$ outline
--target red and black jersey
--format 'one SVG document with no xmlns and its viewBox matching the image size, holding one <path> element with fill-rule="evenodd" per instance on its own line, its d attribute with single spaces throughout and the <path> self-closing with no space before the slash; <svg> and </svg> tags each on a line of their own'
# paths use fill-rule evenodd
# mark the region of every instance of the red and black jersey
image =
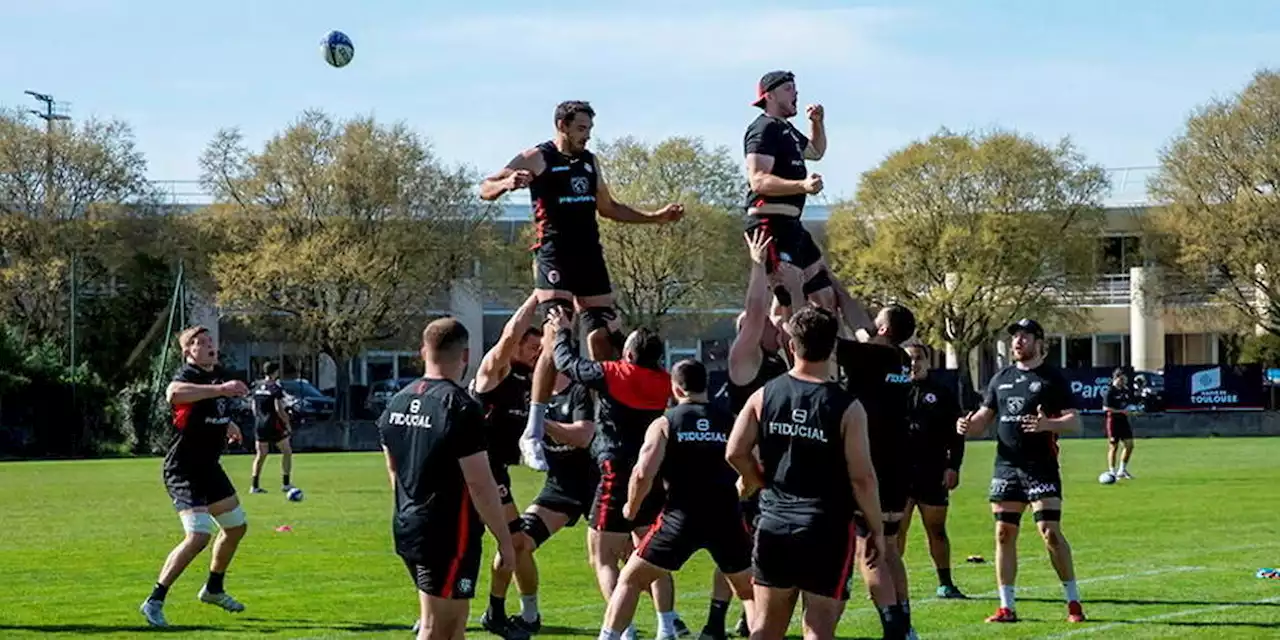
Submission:
<svg viewBox="0 0 1280 640">
<path fill-rule="evenodd" d="M 224 397 L 216 397 L 189 403 L 175 403 L 172 407 L 172 416 L 175 433 L 165 460 L 166 467 L 179 467 L 213 465 L 217 463 L 226 445 L 227 429 L 231 421 L 231 399 Z M 207 371 L 192 364 L 185 364 L 173 376 L 172 381 L 203 385 L 219 385 L 231 379 L 219 366 Z"/>
<path fill-rule="evenodd" d="M 599 245 L 596 196 L 599 177 L 595 156 L 588 150 L 572 157 L 561 153 L 552 141 L 537 145 L 545 164 L 545 170 L 534 178 L 529 187 L 535 221 L 537 237 L 533 248 L 559 240 L 567 246 L 590 247 Z"/>
<path fill-rule="evenodd" d="M 669 372 L 658 369 L 650 369 L 630 363 L 616 361 L 596 362 L 580 358 L 569 330 L 562 330 L 557 333 L 554 352 L 556 368 L 572 380 L 597 392 L 598 406 L 596 420 L 598 432 L 591 448 L 598 459 L 610 458 L 631 465 L 636 461 L 648 427 L 652 422 L 663 414 L 671 397 Z"/>
</svg>

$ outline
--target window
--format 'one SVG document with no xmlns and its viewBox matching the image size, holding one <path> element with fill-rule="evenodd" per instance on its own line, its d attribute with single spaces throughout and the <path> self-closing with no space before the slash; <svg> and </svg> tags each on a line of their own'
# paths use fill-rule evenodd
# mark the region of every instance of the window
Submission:
<svg viewBox="0 0 1280 640">
<path fill-rule="evenodd" d="M 1066 339 L 1065 356 L 1065 362 L 1063 366 L 1066 368 L 1088 368 L 1093 366 L 1093 341 L 1091 336 L 1078 337 L 1070 337 Z"/>
<path fill-rule="evenodd" d="M 1062 366 L 1063 362 L 1063 337 L 1054 335 L 1056 336 L 1048 336 L 1046 340 L 1047 345 L 1046 352 L 1046 361 L 1055 366 Z"/>
<path fill-rule="evenodd" d="M 1093 366 L 1102 367 L 1119 367 L 1127 362 L 1125 346 L 1126 346 L 1125 336 L 1114 334 L 1110 335 L 1096 335 L 1097 349 L 1097 359 Z"/>
<path fill-rule="evenodd" d="M 1101 239 L 1099 271 L 1105 275 L 1123 275 L 1128 273 L 1131 267 L 1142 266 L 1143 262 L 1141 250 L 1140 236 L 1128 235 L 1126 236 L 1108 236 Z"/>
</svg>

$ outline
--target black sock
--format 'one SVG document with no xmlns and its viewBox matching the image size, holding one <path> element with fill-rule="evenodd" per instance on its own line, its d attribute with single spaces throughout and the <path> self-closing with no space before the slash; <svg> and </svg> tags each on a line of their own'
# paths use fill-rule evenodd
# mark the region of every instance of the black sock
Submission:
<svg viewBox="0 0 1280 640">
<path fill-rule="evenodd" d="M 499 597 L 490 595 L 489 600 L 489 610 L 490 618 L 496 621 L 505 621 L 506 617 L 505 610 L 505 597 Z"/>
<path fill-rule="evenodd" d="M 170 588 L 159 583 L 156 583 L 150 596 L 148 599 L 159 602 L 164 602 Z"/>
<path fill-rule="evenodd" d="M 731 602 L 713 599 L 710 605 L 706 625 L 708 629 L 718 632 L 726 629 L 726 616 Z"/>
<path fill-rule="evenodd" d="M 877 607 L 881 620 L 884 633 L 883 638 L 895 640 L 906 637 L 908 626 L 905 620 L 905 615 L 900 604 L 896 604 L 879 607 Z"/>
<path fill-rule="evenodd" d="M 901 607 L 903 615 L 903 624 L 904 628 L 909 630 L 911 627 L 911 616 L 909 600 L 904 599 L 899 605 Z"/>
<path fill-rule="evenodd" d="M 285 487 L 290 485 L 290 475 L 288 474 L 282 474 L 282 479 L 283 477 L 282 483 Z"/>
<path fill-rule="evenodd" d="M 225 573 L 221 573 L 210 571 L 206 583 L 207 591 L 216 594 L 224 592 L 224 581 Z"/>
<path fill-rule="evenodd" d="M 952 582 L 951 569 L 943 569 L 939 568 L 937 571 L 939 586 L 954 586 Z"/>
<path fill-rule="evenodd" d="M 253 476 L 252 477 L 252 489 L 256 489 L 260 487 L 259 479 L 259 475 L 255 475 Z"/>
</svg>

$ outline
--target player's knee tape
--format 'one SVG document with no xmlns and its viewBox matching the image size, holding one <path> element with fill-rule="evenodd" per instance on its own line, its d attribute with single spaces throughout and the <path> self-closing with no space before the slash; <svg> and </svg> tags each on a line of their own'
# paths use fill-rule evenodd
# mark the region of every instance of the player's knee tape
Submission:
<svg viewBox="0 0 1280 640">
<path fill-rule="evenodd" d="M 823 269 L 803 284 L 803 293 L 807 296 L 822 290 L 832 287 L 833 284 L 827 269 Z"/>
<path fill-rule="evenodd" d="M 535 547 L 539 547 L 549 538 L 551 534 L 547 526 L 538 515 L 530 513 L 521 514 L 521 521 L 523 525 L 523 531 L 531 538 L 534 543 Z"/>
<path fill-rule="evenodd" d="M 517 518 L 508 522 L 508 527 L 509 533 L 513 534 L 521 532 L 525 529 L 521 518 Z"/>
<path fill-rule="evenodd" d="M 245 513 L 241 506 L 237 505 L 236 507 L 215 517 L 214 518 L 219 526 L 224 530 L 243 526 L 247 523 L 247 518 Z"/>
<path fill-rule="evenodd" d="M 899 535 L 898 534 L 901 528 L 901 521 L 885 521 L 883 524 L 883 532 L 886 537 Z"/>
<path fill-rule="evenodd" d="M 1035 522 L 1057 522 L 1061 520 L 1061 511 L 1054 509 L 1043 509 L 1034 513 L 1033 516 Z"/>
<path fill-rule="evenodd" d="M 558 298 L 554 298 L 537 303 L 536 312 L 538 318 L 546 318 L 552 309 L 559 308 L 562 312 L 567 314 L 572 318 L 573 310 L 573 306 L 570 301 Z"/>
<path fill-rule="evenodd" d="M 1010 511 L 1000 511 L 994 513 L 995 520 L 1003 523 L 1010 524 L 1014 526 L 1019 526 L 1022 516 L 1022 512 Z"/>
<path fill-rule="evenodd" d="M 610 307 L 588 307 L 582 311 L 586 331 L 591 332 L 600 329 L 608 329 L 609 323 L 617 317 L 615 311 Z"/>
<path fill-rule="evenodd" d="M 207 534 L 211 534 L 215 532 L 217 525 L 214 518 L 208 512 L 194 512 L 188 511 L 180 514 L 180 519 L 183 525 L 184 531 L 188 533 Z"/>
</svg>

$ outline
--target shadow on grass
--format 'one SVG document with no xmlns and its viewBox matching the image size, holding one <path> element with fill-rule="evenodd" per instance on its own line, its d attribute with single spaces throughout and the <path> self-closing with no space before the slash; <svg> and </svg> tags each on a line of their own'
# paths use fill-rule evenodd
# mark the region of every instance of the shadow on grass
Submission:
<svg viewBox="0 0 1280 640">
<path fill-rule="evenodd" d="M 0 624 L 0 632 L 9 631 L 16 631 L 50 633 L 99 634 L 128 633 L 185 633 L 189 632 L 225 630 L 225 628 L 201 625 L 173 625 L 161 628 L 153 627 L 148 625 L 106 624 L 68 623 L 70 624 Z"/>
<path fill-rule="evenodd" d="M 1246 601 L 1242 602 L 1232 601 L 1206 600 L 1181 600 L 1147 599 L 1101 598 L 1087 598 L 1083 601 L 1086 606 L 1093 604 L 1108 604 L 1138 606 L 1181 605 L 1205 606 L 1242 607 L 1280 607 L 1280 601 L 1270 602 Z M 1063 603 L 1062 598 L 1033 597 L 1017 597 L 1018 602 L 1036 602 Z M 997 598 L 982 598 L 993 600 Z"/>
<path fill-rule="evenodd" d="M 0 624 L 0 637 L 5 631 L 51 633 L 68 633 L 84 635 L 128 633 L 145 633 L 178 634 L 204 631 L 241 632 L 251 634 L 272 634 L 303 630 L 358 633 L 397 631 L 410 632 L 411 624 L 396 624 L 361 622 L 342 622 L 307 620 L 274 620 L 259 618 L 241 618 L 236 624 L 222 625 L 171 625 L 167 627 L 153 627 L 146 625 L 73 623 L 63 624 Z"/>
</svg>

